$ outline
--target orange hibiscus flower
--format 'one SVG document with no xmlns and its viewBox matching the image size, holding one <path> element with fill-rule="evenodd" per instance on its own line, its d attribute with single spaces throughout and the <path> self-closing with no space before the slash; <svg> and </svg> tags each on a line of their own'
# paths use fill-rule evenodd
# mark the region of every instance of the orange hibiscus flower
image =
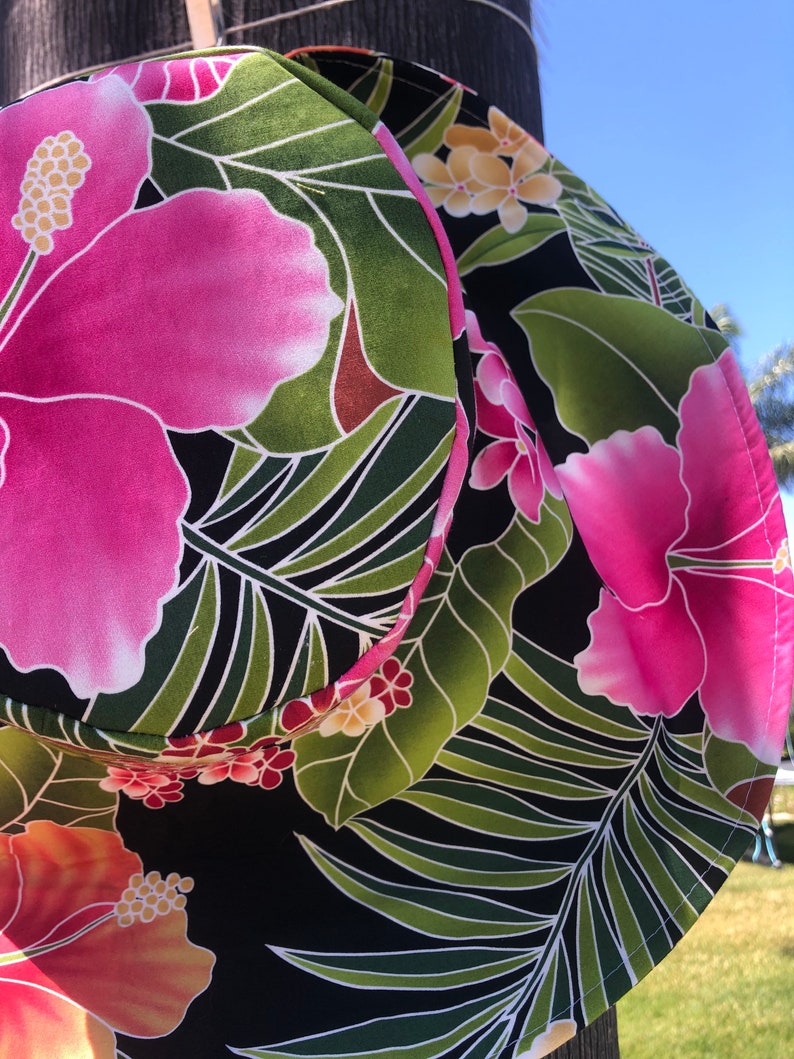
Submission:
<svg viewBox="0 0 794 1059">
<path fill-rule="evenodd" d="M 187 941 L 186 895 L 193 883 L 172 873 L 164 879 L 156 871 L 144 876 L 140 857 L 125 848 L 118 834 L 85 827 L 67 827 L 47 821 L 36 821 L 18 835 L 0 835 L 0 1007 L 4 1031 L 0 1035 L 0 1059 L 48 1059 L 56 1053 L 75 1059 L 112 1059 L 116 1054 L 115 1031 L 139 1037 L 164 1036 L 179 1025 L 190 1002 L 209 985 L 214 954 Z"/>
</svg>

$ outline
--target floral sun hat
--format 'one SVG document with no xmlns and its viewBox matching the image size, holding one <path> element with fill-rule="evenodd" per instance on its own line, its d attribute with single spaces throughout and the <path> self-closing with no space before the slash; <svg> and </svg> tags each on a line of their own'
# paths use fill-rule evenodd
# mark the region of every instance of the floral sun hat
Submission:
<svg viewBox="0 0 794 1059">
<path fill-rule="evenodd" d="M 792 577 L 777 489 L 734 357 L 684 282 L 613 210 L 512 121 L 454 81 L 380 55 L 324 48 L 284 58 L 257 50 L 220 50 L 115 67 L 34 95 L 0 112 L 0 350 L 2 439 L 0 581 L 0 1056 L 209 1057 L 539 1059 L 606 1009 L 659 961 L 697 918 L 751 840 L 771 790 L 791 697 Z"/>
</svg>

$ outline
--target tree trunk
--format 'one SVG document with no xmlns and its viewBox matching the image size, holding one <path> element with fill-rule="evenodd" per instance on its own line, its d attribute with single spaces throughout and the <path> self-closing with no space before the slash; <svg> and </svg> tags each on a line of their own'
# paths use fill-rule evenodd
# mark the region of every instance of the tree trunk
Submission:
<svg viewBox="0 0 794 1059">
<path fill-rule="evenodd" d="M 619 1059 L 618 1029 L 616 1008 L 612 1007 L 573 1039 L 549 1054 L 548 1059 Z"/>
<path fill-rule="evenodd" d="M 450 73 L 483 94 L 540 139 L 542 127 L 535 46 L 530 34 L 530 0 L 443 0 L 384 0 L 331 0 L 333 6 L 319 7 L 316 0 L 226 0 L 223 6 L 227 28 L 270 16 L 276 20 L 246 31 L 228 33 L 227 42 L 253 44 L 284 52 L 308 44 L 337 44 L 379 49 Z M 8 102 L 39 84 L 70 71 L 113 62 L 149 51 L 185 45 L 191 39 L 183 0 L 81 0 L 80 4 L 54 0 L 0 0 L 0 103 Z"/>
<path fill-rule="evenodd" d="M 226 0 L 223 6 L 228 44 L 253 44 L 284 52 L 303 45 L 335 44 L 377 49 L 450 73 L 494 103 L 541 140 L 542 122 L 536 51 L 531 34 L 530 0 L 407 0 L 324 0 L 325 7 L 313 0 Z M 108 64 L 155 50 L 189 46 L 190 36 L 184 0 L 81 0 L 77 3 L 60 0 L 0 0 L 0 106 L 55 77 L 92 66 Z M 619 1059 L 616 1013 L 613 1008 L 573 1040 L 555 1051 L 552 1059 Z M 240 32 L 233 27 L 268 17 L 271 22 Z"/>
</svg>

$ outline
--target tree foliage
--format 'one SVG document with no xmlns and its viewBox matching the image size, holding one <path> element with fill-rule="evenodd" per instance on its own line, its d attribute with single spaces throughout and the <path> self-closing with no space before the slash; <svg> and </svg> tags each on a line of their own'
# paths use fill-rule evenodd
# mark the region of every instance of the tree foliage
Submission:
<svg viewBox="0 0 794 1059">
<path fill-rule="evenodd" d="M 783 487 L 794 488 L 794 341 L 777 347 L 758 363 L 748 383 L 751 399 L 766 439 L 778 482 Z"/>
<path fill-rule="evenodd" d="M 794 489 L 794 341 L 776 347 L 757 362 L 749 372 L 748 385 L 751 400 L 766 440 L 778 483 L 783 488 Z M 710 316 L 721 332 L 736 345 L 736 340 L 743 335 L 743 329 L 728 305 L 721 303 L 710 309 Z"/>
</svg>

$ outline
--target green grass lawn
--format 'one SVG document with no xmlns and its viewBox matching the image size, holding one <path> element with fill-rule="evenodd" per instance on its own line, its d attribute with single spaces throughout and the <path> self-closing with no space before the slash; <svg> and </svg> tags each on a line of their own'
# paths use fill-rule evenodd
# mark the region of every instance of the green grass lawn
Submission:
<svg viewBox="0 0 794 1059">
<path fill-rule="evenodd" d="M 673 951 L 655 970 L 617 1004 L 621 1059 L 787 1059 L 794 1054 L 794 818 L 786 815 L 794 805 L 794 791 L 790 788 L 774 804 L 778 853 L 787 864 L 778 870 L 745 862 L 740 863 L 698 922 Z"/>
</svg>

